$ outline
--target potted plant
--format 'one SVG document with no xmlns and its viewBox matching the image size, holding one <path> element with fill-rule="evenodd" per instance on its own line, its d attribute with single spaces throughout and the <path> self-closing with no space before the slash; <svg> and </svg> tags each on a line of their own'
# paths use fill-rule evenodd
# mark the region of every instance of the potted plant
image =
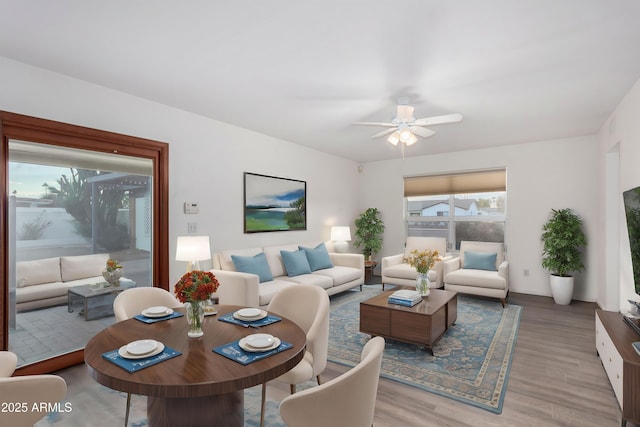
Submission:
<svg viewBox="0 0 640 427">
<path fill-rule="evenodd" d="M 380 213 L 377 208 L 369 208 L 364 212 L 355 220 L 356 232 L 355 231 L 356 238 L 353 244 L 357 247 L 363 247 L 362 252 L 366 260 L 371 260 L 371 256 L 381 250 L 382 246 L 382 234 L 385 228 L 383 221 L 380 217 Z"/>
<path fill-rule="evenodd" d="M 582 230 L 582 220 L 569 208 L 557 210 L 552 209 L 551 217 L 543 226 L 541 239 L 544 243 L 543 247 L 542 266 L 550 272 L 550 280 L 551 290 L 554 300 L 558 304 L 566 305 L 570 303 L 573 294 L 574 278 L 571 273 L 579 272 L 584 269 L 582 249 L 586 246 L 586 237 Z"/>
</svg>

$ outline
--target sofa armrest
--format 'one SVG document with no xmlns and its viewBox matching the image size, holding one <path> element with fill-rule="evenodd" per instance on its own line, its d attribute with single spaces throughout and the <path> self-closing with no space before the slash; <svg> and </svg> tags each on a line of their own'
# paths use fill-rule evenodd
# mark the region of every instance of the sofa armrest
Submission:
<svg viewBox="0 0 640 427">
<path fill-rule="evenodd" d="M 443 268 L 443 279 L 446 280 L 446 276 L 451 272 L 460 269 L 460 258 L 458 257 L 454 257 L 442 262 Z"/>
<path fill-rule="evenodd" d="M 334 265 L 349 267 L 357 268 L 362 270 L 364 275 L 364 257 L 362 254 L 344 253 L 329 253 L 331 260 Z"/>
<path fill-rule="evenodd" d="M 213 269 L 209 271 L 215 275 L 220 284 L 216 293 L 220 304 L 233 305 L 238 305 L 252 307 L 259 307 L 259 279 L 258 275 L 247 273 L 233 271 Z"/>
<path fill-rule="evenodd" d="M 400 254 L 384 257 L 381 260 L 381 267 L 383 270 L 388 267 L 395 265 L 402 264 L 404 261 L 404 254 L 400 253 L 402 254 Z"/>
<path fill-rule="evenodd" d="M 503 277 L 504 278 L 507 285 L 507 290 L 508 288 L 508 283 L 509 265 L 508 261 L 504 260 L 499 266 L 498 271 L 499 276 Z"/>
</svg>

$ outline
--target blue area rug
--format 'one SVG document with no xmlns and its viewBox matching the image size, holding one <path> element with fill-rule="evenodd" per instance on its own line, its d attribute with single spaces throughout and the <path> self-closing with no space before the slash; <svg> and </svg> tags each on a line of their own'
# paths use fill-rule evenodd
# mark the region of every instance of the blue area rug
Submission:
<svg viewBox="0 0 640 427">
<path fill-rule="evenodd" d="M 433 348 L 433 352 L 413 345 L 387 340 L 382 361 L 381 376 L 399 382 L 496 413 L 501 413 L 506 390 L 513 352 L 516 343 L 520 317 L 521 307 L 508 304 L 503 310 L 500 302 L 467 297 L 459 295 L 457 321 Z M 347 292 L 332 298 L 330 330 L 329 357 L 330 361 L 354 367 L 359 361 L 362 348 L 371 336 L 359 332 L 359 302 L 377 294 L 379 290 L 368 289 L 360 293 Z"/>
</svg>

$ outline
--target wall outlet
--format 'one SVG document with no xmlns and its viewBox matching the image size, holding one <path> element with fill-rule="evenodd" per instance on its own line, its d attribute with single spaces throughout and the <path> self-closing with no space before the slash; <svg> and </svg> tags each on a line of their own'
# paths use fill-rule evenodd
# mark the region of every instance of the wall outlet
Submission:
<svg viewBox="0 0 640 427">
<path fill-rule="evenodd" d="M 528 277 L 530 272 L 530 270 L 528 269 L 524 269 L 524 271 L 523 272 L 525 277 Z"/>
<path fill-rule="evenodd" d="M 197 233 L 197 223 L 193 222 L 191 222 L 187 224 L 188 228 L 188 233 Z"/>
</svg>

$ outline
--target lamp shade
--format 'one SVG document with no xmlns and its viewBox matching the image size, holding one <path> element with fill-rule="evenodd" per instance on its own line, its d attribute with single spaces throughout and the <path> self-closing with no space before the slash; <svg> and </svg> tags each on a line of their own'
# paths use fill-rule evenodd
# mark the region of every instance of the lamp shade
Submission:
<svg viewBox="0 0 640 427">
<path fill-rule="evenodd" d="M 210 249 L 209 236 L 178 236 L 176 250 L 176 261 L 186 261 L 191 262 L 204 260 L 212 258 Z"/>
<path fill-rule="evenodd" d="M 331 240 L 334 241 L 351 241 L 350 228 L 349 226 L 333 226 L 331 230 Z"/>
</svg>

